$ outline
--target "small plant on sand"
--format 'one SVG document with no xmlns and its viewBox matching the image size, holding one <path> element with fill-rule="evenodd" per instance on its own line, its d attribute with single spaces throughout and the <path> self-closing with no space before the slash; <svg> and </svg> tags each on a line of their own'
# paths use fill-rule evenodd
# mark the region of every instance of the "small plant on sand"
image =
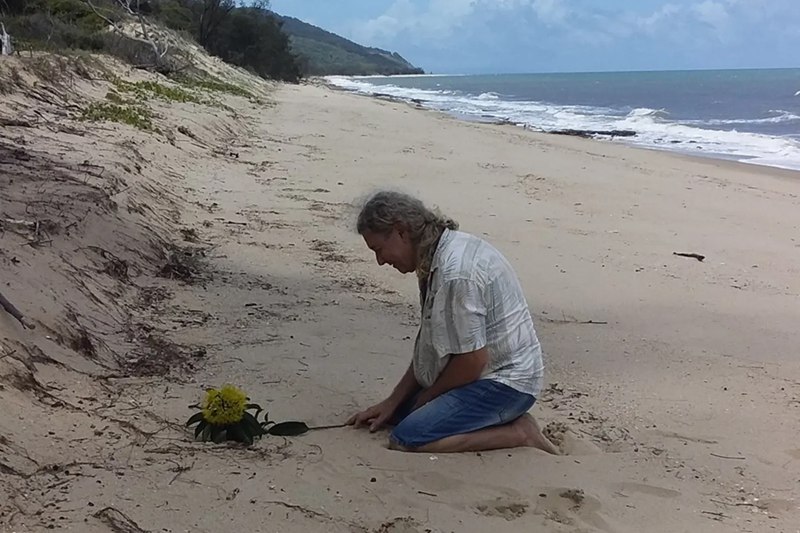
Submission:
<svg viewBox="0 0 800 533">
<path fill-rule="evenodd" d="M 112 121 L 127 124 L 146 131 L 157 131 L 153 124 L 151 114 L 146 108 L 129 105 L 121 105 L 111 102 L 93 102 L 89 107 L 84 110 L 81 116 L 81 120 L 98 121 Z"/>
<path fill-rule="evenodd" d="M 106 100 L 114 104 L 121 105 L 135 105 L 137 102 L 123 98 L 120 94 L 112 90 L 109 90 L 106 95 Z"/>
<path fill-rule="evenodd" d="M 202 103 L 201 99 L 196 95 L 179 87 L 172 87 L 153 81 L 147 81 L 129 82 L 113 75 L 110 80 L 119 92 L 130 93 L 141 100 L 145 100 L 151 97 L 155 97 L 166 101 L 188 103 Z"/>
<path fill-rule="evenodd" d="M 172 87 L 152 81 L 139 81 L 134 86 L 134 93 L 138 94 L 145 93 L 149 93 L 158 98 L 168 101 L 187 103 L 188 102 L 197 103 L 201 103 L 200 99 L 195 95 L 183 89 L 176 87 Z"/>
<path fill-rule="evenodd" d="M 251 445 L 255 439 L 267 434 L 283 436 L 297 436 L 310 430 L 303 422 L 285 422 L 278 424 L 269 420 L 266 413 L 262 422 L 258 422 L 258 416 L 262 409 L 258 404 L 248 403 L 249 399 L 245 393 L 233 385 L 227 384 L 219 389 L 208 389 L 202 403 L 190 407 L 202 409 L 190 417 L 186 423 L 187 427 L 197 424 L 194 431 L 195 439 L 220 443 L 226 441 L 233 441 Z M 253 408 L 255 413 L 247 412 Z"/>
<path fill-rule="evenodd" d="M 172 78 L 177 82 L 189 88 L 202 89 L 217 92 L 221 92 L 252 99 L 254 98 L 253 94 L 240 86 L 222 81 L 212 77 L 208 77 L 199 79 L 179 75 Z"/>
</svg>

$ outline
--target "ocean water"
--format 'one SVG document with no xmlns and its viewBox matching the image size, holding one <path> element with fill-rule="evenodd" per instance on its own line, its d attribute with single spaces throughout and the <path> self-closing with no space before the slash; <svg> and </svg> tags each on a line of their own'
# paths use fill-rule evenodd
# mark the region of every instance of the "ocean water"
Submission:
<svg viewBox="0 0 800 533">
<path fill-rule="evenodd" d="M 633 137 L 614 137 L 613 141 L 704 156 L 724 158 L 770 166 L 800 170 L 800 69 L 740 70 L 498 75 L 369 77 L 327 77 L 328 82 L 344 89 L 368 95 L 383 95 L 410 101 L 469 120 L 505 121 L 542 132 L 567 129 L 586 130 L 630 130 L 636 133 Z"/>
</svg>

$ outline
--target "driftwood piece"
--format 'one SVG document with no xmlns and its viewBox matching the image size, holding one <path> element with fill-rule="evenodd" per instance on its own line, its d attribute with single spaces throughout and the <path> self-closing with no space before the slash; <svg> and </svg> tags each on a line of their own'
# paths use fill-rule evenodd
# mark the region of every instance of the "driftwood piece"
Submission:
<svg viewBox="0 0 800 533">
<path fill-rule="evenodd" d="M 26 121 L 14 119 L 9 119 L 0 117 L 0 126 L 19 127 L 23 127 L 30 128 L 35 127 L 33 123 Z"/>
<path fill-rule="evenodd" d="M 13 52 L 13 48 L 10 35 L 6 31 L 4 24 L 0 22 L 0 55 L 6 56 L 10 56 Z"/>
<path fill-rule="evenodd" d="M 148 533 L 148 531 L 143 529 L 134 521 L 129 517 L 120 511 L 112 507 L 107 507 L 92 515 L 107 525 L 110 529 L 116 533 Z"/>
<path fill-rule="evenodd" d="M 587 138 L 591 138 L 599 136 L 622 137 L 632 137 L 637 135 L 636 131 L 632 130 L 592 130 L 570 129 L 562 129 L 560 130 L 554 130 L 547 132 L 552 134 L 572 136 Z"/>
<path fill-rule="evenodd" d="M 707 257 L 705 256 L 700 254 L 694 253 L 685 253 L 673 252 L 673 255 L 684 257 L 697 259 L 698 261 L 702 262 Z"/>
<path fill-rule="evenodd" d="M 0 306 L 8 313 L 20 322 L 24 328 L 30 329 L 34 329 L 35 325 L 29 322 L 19 310 L 0 292 Z"/>
<path fill-rule="evenodd" d="M 566 315 L 561 319 L 551 318 L 544 316 L 537 316 L 536 319 L 543 322 L 558 324 L 570 324 L 593 325 L 607 325 L 608 321 L 590 319 L 588 320 L 580 320 L 572 318 L 568 318 Z"/>
<path fill-rule="evenodd" d="M 732 456 L 722 455 L 714 453 L 710 453 L 710 455 L 719 458 L 733 460 L 745 460 L 746 458 L 747 457 L 739 456 Z"/>
</svg>

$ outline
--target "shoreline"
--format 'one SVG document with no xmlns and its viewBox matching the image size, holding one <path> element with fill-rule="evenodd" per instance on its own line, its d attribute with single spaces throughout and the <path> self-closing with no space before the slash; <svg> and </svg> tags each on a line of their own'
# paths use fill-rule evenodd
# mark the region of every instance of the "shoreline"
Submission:
<svg viewBox="0 0 800 533">
<path fill-rule="evenodd" d="M 751 163 L 747 160 L 757 156 L 730 155 L 708 152 L 703 154 L 690 152 L 686 150 L 673 149 L 627 142 L 623 139 L 635 136 L 635 130 L 618 130 L 622 135 L 610 135 L 614 130 L 608 130 L 609 135 L 597 135 L 591 130 L 572 130 L 566 129 L 550 131 L 539 131 L 529 125 L 516 123 L 507 119 L 496 119 L 491 117 L 465 116 L 424 106 L 423 100 L 415 98 L 406 98 L 378 92 L 371 94 L 365 94 L 338 86 L 322 77 L 316 77 L 312 80 L 306 80 L 307 84 L 321 86 L 333 90 L 373 99 L 389 101 L 405 104 L 415 109 L 440 114 L 454 120 L 470 123 L 509 126 L 536 134 L 559 136 L 565 136 L 564 132 L 574 132 L 565 135 L 578 137 L 601 142 L 610 142 L 648 151 L 663 152 L 702 160 L 725 161 L 767 169 L 774 169 L 796 173 L 800 178 L 800 168 L 795 168 L 778 165 L 770 165 L 762 163 Z M 779 139 L 782 137 L 773 137 Z"/>
</svg>

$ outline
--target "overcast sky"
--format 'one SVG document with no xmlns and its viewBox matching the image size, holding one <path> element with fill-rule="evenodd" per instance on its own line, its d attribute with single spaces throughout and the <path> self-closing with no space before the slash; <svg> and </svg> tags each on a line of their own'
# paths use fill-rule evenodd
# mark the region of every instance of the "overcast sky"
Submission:
<svg viewBox="0 0 800 533">
<path fill-rule="evenodd" d="M 434 73 L 483 73 L 777 67 L 800 67 L 800 0 L 271 0 L 273 11 L 299 18 L 362 44 L 398 52 L 417 66 Z"/>
</svg>

